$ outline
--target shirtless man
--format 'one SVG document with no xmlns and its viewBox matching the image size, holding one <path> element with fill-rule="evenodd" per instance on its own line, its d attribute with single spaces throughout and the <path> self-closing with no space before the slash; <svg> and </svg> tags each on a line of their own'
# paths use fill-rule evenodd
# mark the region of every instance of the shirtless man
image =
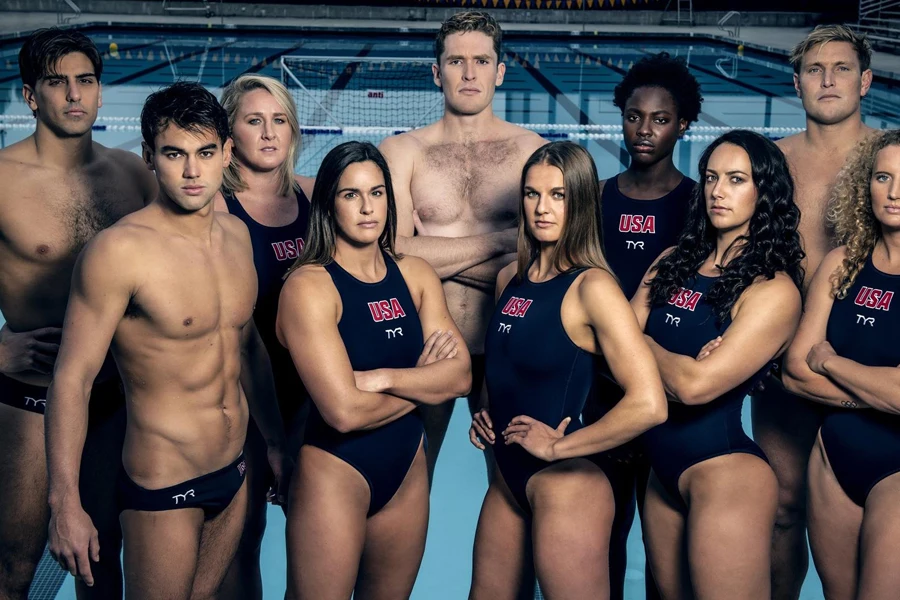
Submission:
<svg viewBox="0 0 900 600">
<path fill-rule="evenodd" d="M 0 494 L 0 600 L 25 599 L 45 545 L 48 519 L 46 462 L 44 456 L 44 408 L 70 288 L 71 275 L 79 251 L 97 232 L 145 205 L 156 195 L 156 182 L 135 154 L 102 146 L 92 140 L 92 127 L 101 103 L 102 58 L 91 40 L 79 32 L 47 29 L 34 32 L 25 42 L 18 56 L 25 100 L 34 115 L 37 125 L 33 135 L 0 151 L 0 273 L 0 308 L 7 323 L 0 332 L 0 456 L 3 460 Z M 78 581 L 78 597 L 121 598 L 121 574 L 118 550 L 121 540 L 112 487 L 123 440 L 124 403 L 114 366 L 103 370 L 93 391 L 81 478 L 86 510 L 94 517 L 105 551 L 102 562 L 94 566 L 96 584 L 90 591 Z"/>
<path fill-rule="evenodd" d="M 825 217 L 832 188 L 837 174 L 856 145 L 873 130 L 861 122 L 860 103 L 871 85 L 872 73 L 869 69 L 871 49 L 866 39 L 840 24 L 818 27 L 793 49 L 791 60 L 795 70 L 794 84 L 806 112 L 806 130 L 778 141 L 790 164 L 795 183 L 795 201 L 802 212 L 800 230 L 807 256 L 804 287 L 808 284 L 823 257 L 832 248 Z M 772 598 L 777 600 L 798 599 L 808 566 L 808 553 L 806 539 L 806 475 L 808 459 L 824 414 L 822 407 L 787 393 L 777 379 L 771 377 L 766 380 L 765 390 L 754 396 L 752 416 L 754 437 L 765 452 L 776 474 L 779 485 L 779 504 L 774 535 L 772 562 Z"/>
<path fill-rule="evenodd" d="M 499 62 L 502 30 L 490 15 L 481 11 L 459 12 L 443 23 L 435 41 L 434 82 L 442 91 L 446 102 L 442 119 L 426 127 L 386 139 L 380 147 L 390 166 L 397 206 L 397 251 L 426 258 L 441 278 L 450 311 L 472 355 L 473 382 L 469 402 L 470 411 L 480 410 L 484 363 L 483 348 L 485 329 L 493 311 L 493 293 L 497 272 L 515 259 L 522 167 L 533 151 L 546 143 L 539 135 L 511 124 L 492 114 L 492 102 L 496 87 L 502 84 L 506 66 Z M 431 479 L 455 403 L 449 402 L 422 410 L 428 442 L 427 461 Z"/>
<path fill-rule="evenodd" d="M 86 430 L 88 391 L 110 347 L 124 381 L 128 416 L 117 491 L 118 511 L 123 533 L 125 589 L 127 598 L 181 599 L 210 597 L 216 592 L 237 549 L 246 510 L 245 465 L 242 454 L 248 422 L 248 404 L 266 439 L 281 439 L 271 371 L 264 386 L 247 379 L 254 369 L 242 368 L 242 356 L 253 356 L 263 344 L 251 320 L 257 286 L 248 229 L 238 218 L 213 211 L 213 198 L 220 188 L 231 151 L 227 115 L 214 96 L 198 84 L 181 82 L 148 96 L 141 118 L 144 160 L 155 173 L 161 191 L 153 203 L 97 235 L 84 249 L 75 267 L 58 360 L 48 394 L 47 427 L 51 553 L 69 571 L 92 584 L 91 562 L 103 551 L 90 518 L 82 508 L 77 469 Z M 269 447 L 270 465 L 278 478 L 281 474 L 281 449 Z"/>
</svg>

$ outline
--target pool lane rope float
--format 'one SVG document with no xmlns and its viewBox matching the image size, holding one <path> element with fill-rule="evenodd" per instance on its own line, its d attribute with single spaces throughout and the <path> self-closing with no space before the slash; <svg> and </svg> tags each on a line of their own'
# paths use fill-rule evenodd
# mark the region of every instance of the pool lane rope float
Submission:
<svg viewBox="0 0 900 600">
<path fill-rule="evenodd" d="M 515 125 L 537 132 L 549 139 L 601 140 L 622 140 L 622 125 L 574 124 L 545 124 L 519 123 Z M 385 137 L 411 131 L 410 127 L 347 126 L 343 127 L 309 126 L 301 128 L 301 134 L 306 135 L 380 137 Z M 794 127 L 761 127 L 757 126 L 741 127 L 709 126 L 693 126 L 684 137 L 684 141 L 712 141 L 721 134 L 736 129 L 745 129 L 773 137 L 782 137 L 792 134 L 802 132 L 804 128 Z M 93 126 L 94 131 L 140 131 L 139 117 L 126 117 L 104 116 L 101 121 Z M 0 128 L 13 129 L 30 129 L 34 127 L 34 117 L 30 115 L 0 115 Z"/>
</svg>

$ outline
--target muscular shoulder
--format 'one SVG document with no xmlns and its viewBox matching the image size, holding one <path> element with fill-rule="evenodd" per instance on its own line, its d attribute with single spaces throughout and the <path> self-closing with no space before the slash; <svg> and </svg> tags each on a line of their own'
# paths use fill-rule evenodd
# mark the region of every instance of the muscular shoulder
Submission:
<svg viewBox="0 0 900 600">
<path fill-rule="evenodd" d="M 439 278 L 431 265 L 425 260 L 419 257 L 410 255 L 405 255 L 395 261 L 404 277 L 409 282 L 414 281 L 421 284 L 433 281 L 440 282 Z"/>
<path fill-rule="evenodd" d="M 422 130 L 415 130 L 391 136 L 384 139 L 379 146 L 379 150 L 392 161 L 406 160 L 410 161 L 414 159 L 415 155 L 423 148 L 427 139 L 427 132 L 422 133 Z"/>
<path fill-rule="evenodd" d="M 326 306 L 334 306 L 339 300 L 339 295 L 330 276 L 324 267 L 320 265 L 306 264 L 292 271 L 285 282 L 280 295 L 280 305 L 286 305 L 304 308 L 320 308 Z"/>
<path fill-rule="evenodd" d="M 803 144 L 805 132 L 801 132 L 779 139 L 775 143 L 782 151 L 786 157 L 791 158 Z"/>
<path fill-rule="evenodd" d="M 498 299 L 506 287 L 512 279 L 517 274 L 518 264 L 517 260 L 505 266 L 498 272 L 496 286 L 496 298 Z"/>
<path fill-rule="evenodd" d="M 820 271 L 827 274 L 830 277 L 841 265 L 847 257 L 847 246 L 843 245 L 828 252 L 821 262 L 816 272 Z"/>
<path fill-rule="evenodd" d="M 251 246 L 251 240 L 249 230 L 244 222 L 240 219 L 229 213 L 216 211 L 214 216 L 217 223 L 222 227 L 223 231 L 228 238 L 230 242 L 234 242 L 245 246 L 249 249 Z"/>
<path fill-rule="evenodd" d="M 757 307 L 762 306 L 775 311 L 785 311 L 792 314 L 800 311 L 802 299 L 800 291 L 789 276 L 783 272 L 779 272 L 771 279 L 761 278 L 748 287 L 742 294 L 739 302 L 735 307 L 735 315 L 737 315 L 744 304 L 752 304 Z"/>
<path fill-rule="evenodd" d="M 104 172 L 108 174 L 103 176 L 114 178 L 123 184 L 134 185 L 142 196 L 146 205 L 157 196 L 158 188 L 155 177 L 141 157 L 132 152 L 114 148 L 108 148 L 94 142 L 95 151 L 101 156 L 101 162 Z"/>
<path fill-rule="evenodd" d="M 113 225 L 102 230 L 92 237 L 83 250 L 80 258 L 84 262 L 89 262 L 93 264 L 101 263 L 106 268 L 117 271 L 127 266 L 139 262 L 158 241 L 158 237 L 152 227 L 148 227 L 132 214 L 122 219 Z"/>
<path fill-rule="evenodd" d="M 624 295 L 618 283 L 615 278 L 609 271 L 599 268 L 592 268 L 585 271 L 577 281 L 579 296 L 586 306 L 592 306 L 598 303 L 602 303 L 604 298 L 608 298 L 610 294 L 616 294 L 624 299 Z"/>
<path fill-rule="evenodd" d="M 523 155 L 527 159 L 536 150 L 550 142 L 533 131 L 528 130 L 519 126 L 507 123 L 509 127 L 511 141 L 515 142 L 520 149 Z"/>
</svg>

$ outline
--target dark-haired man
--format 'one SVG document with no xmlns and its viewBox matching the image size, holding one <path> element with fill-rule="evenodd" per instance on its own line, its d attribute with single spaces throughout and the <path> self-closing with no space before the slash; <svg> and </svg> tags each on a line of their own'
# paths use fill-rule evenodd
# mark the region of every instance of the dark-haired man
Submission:
<svg viewBox="0 0 900 600">
<path fill-rule="evenodd" d="M 44 454 L 44 408 L 70 288 L 71 273 L 78 253 L 90 238 L 125 215 L 140 208 L 156 195 L 156 183 L 135 154 L 102 146 L 92 140 L 91 130 L 101 103 L 102 59 L 92 41 L 78 32 L 45 29 L 30 35 L 18 55 L 23 95 L 37 122 L 34 134 L 0 152 L 0 271 L 0 308 L 7 322 L 0 332 L 0 455 L 4 462 L 0 492 L 0 599 L 25 599 L 46 541 L 48 517 L 46 464 Z M 90 427 L 80 474 L 88 511 L 95 517 L 104 551 L 95 569 L 96 585 L 90 592 L 79 582 L 78 597 L 121 598 L 118 519 L 112 509 L 114 476 L 123 439 L 123 403 L 115 367 L 110 363 L 101 373 L 92 392 Z"/>
<path fill-rule="evenodd" d="M 380 148 L 390 164 L 397 206 L 397 251 L 426 258 L 441 278 L 450 311 L 472 354 L 473 380 L 469 403 L 471 412 L 479 408 L 484 366 L 483 345 L 485 330 L 493 309 L 496 274 L 515 258 L 521 171 L 528 157 L 545 142 L 539 135 L 509 123 L 493 114 L 492 105 L 495 90 L 503 81 L 506 66 L 500 62 L 501 29 L 487 12 L 459 12 L 443 23 L 435 41 L 434 83 L 443 91 L 445 106 L 442 119 L 426 127 L 384 140 Z M 429 474 L 431 478 L 454 406 L 452 402 L 422 410 L 428 442 L 427 455 Z"/>
<path fill-rule="evenodd" d="M 790 164 L 795 186 L 795 201 L 801 211 L 800 231 L 806 255 L 806 285 L 810 281 L 820 262 L 832 245 L 825 217 L 836 176 L 857 144 L 874 131 L 862 122 L 860 105 L 871 84 L 871 47 L 865 38 L 843 25 L 819 26 L 794 48 L 791 58 L 794 69 L 794 84 L 806 113 L 806 130 L 778 141 Z M 791 600 L 799 597 L 808 566 L 808 552 L 806 540 L 806 475 L 809 456 L 826 408 L 787 393 L 777 379 L 771 376 L 765 383 L 765 390 L 754 395 L 752 411 L 754 437 L 766 454 L 777 477 L 779 488 L 779 504 L 773 541 L 772 566 L 772 599 Z"/>
<path fill-rule="evenodd" d="M 128 418 L 116 499 L 123 531 L 125 588 L 127 598 L 185 599 L 210 597 L 216 592 L 237 549 L 246 511 L 245 466 L 242 453 L 247 429 L 248 403 L 265 438 L 277 442 L 269 454 L 276 477 L 282 476 L 280 446 L 283 440 L 270 369 L 262 385 L 249 378 L 257 370 L 241 368 L 243 358 L 265 351 L 251 318 L 257 290 L 248 228 L 236 217 L 213 211 L 212 200 L 219 189 L 231 154 L 227 115 L 213 95 L 196 83 L 176 83 L 148 97 L 141 118 L 144 161 L 155 173 L 161 191 L 154 202 L 95 236 L 76 263 L 57 365 L 48 395 L 47 453 L 50 476 L 50 551 L 66 568 L 89 581 L 97 551 L 95 531 L 79 494 L 77 468 L 86 429 L 88 391 L 110 347 L 124 379 Z"/>
</svg>

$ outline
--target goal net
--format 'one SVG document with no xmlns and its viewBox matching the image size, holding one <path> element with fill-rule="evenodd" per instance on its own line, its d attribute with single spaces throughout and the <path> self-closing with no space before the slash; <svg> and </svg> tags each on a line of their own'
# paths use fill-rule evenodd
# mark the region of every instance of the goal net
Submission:
<svg viewBox="0 0 900 600">
<path fill-rule="evenodd" d="M 440 90 L 433 82 L 430 58 L 390 57 L 347 57 L 295 56 L 281 57 L 281 79 L 289 89 L 295 101 L 302 133 L 302 145 L 298 172 L 312 175 L 324 156 L 333 146 L 351 139 L 370 141 L 376 144 L 395 132 L 423 126 L 440 118 L 443 108 L 443 98 Z"/>
</svg>

